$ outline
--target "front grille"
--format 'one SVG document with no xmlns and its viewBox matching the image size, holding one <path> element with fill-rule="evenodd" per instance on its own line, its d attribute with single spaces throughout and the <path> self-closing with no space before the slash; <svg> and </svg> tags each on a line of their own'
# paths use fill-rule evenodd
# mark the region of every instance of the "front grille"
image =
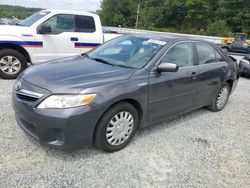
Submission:
<svg viewBox="0 0 250 188">
<path fill-rule="evenodd" d="M 21 94 L 17 93 L 17 97 L 23 100 L 29 101 L 33 102 L 37 100 L 38 98 L 33 97 Z"/>
<path fill-rule="evenodd" d="M 28 101 L 33 102 L 39 99 L 39 98 L 43 96 L 43 94 L 38 93 L 26 90 L 21 90 L 17 92 L 16 93 L 18 98 L 24 100 Z"/>
</svg>

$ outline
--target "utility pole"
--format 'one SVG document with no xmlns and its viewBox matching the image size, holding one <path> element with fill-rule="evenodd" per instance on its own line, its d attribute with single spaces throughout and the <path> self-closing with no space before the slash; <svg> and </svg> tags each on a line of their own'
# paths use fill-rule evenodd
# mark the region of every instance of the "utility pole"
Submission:
<svg viewBox="0 0 250 188">
<path fill-rule="evenodd" d="M 137 14 L 135 27 L 137 30 L 138 26 L 139 17 L 140 9 L 140 3 L 138 3 L 137 10 Z"/>
</svg>

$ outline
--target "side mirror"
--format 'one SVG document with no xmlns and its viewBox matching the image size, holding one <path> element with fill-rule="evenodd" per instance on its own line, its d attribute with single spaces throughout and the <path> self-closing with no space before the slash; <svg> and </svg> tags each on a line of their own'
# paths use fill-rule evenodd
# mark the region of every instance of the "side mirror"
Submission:
<svg viewBox="0 0 250 188">
<path fill-rule="evenodd" d="M 165 62 L 161 63 L 157 68 L 157 71 L 162 72 L 177 72 L 179 68 L 178 65 L 171 63 L 166 63 Z"/>
<path fill-rule="evenodd" d="M 45 25 L 41 25 L 38 31 L 39 34 L 48 34 L 52 32 L 51 26 Z"/>
</svg>

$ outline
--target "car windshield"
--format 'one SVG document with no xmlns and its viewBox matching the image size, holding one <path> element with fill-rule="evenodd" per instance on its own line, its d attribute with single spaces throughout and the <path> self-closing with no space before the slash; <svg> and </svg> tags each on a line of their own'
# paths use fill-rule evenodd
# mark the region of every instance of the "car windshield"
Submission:
<svg viewBox="0 0 250 188">
<path fill-rule="evenodd" d="M 147 64 L 157 53 L 166 43 L 165 41 L 158 40 L 149 38 L 129 36 L 123 36 L 110 41 L 90 52 L 88 55 L 89 58 L 100 62 L 116 66 L 120 66 L 129 68 L 133 68 L 137 69 L 141 68 Z"/>
<path fill-rule="evenodd" d="M 18 25 L 25 26 L 30 26 L 45 16 L 51 12 L 47 11 L 41 11 L 39 12 L 38 12 L 34 14 L 20 22 L 20 24 Z"/>
</svg>

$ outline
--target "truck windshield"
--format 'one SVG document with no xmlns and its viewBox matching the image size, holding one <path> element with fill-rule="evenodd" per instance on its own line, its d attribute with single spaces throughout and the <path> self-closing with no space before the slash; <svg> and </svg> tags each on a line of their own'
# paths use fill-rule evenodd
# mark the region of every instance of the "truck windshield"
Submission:
<svg viewBox="0 0 250 188">
<path fill-rule="evenodd" d="M 19 25 L 24 26 L 30 26 L 36 22 L 40 19 L 44 17 L 45 16 L 51 12 L 48 11 L 42 11 L 38 12 L 34 14 L 29 17 L 28 17 L 22 21 L 21 21 Z"/>
<path fill-rule="evenodd" d="M 142 37 L 128 36 L 123 36 L 110 41 L 92 51 L 88 54 L 88 58 L 104 63 L 116 66 L 139 69 L 146 65 L 159 51 L 166 43 L 165 41 Z"/>
</svg>

